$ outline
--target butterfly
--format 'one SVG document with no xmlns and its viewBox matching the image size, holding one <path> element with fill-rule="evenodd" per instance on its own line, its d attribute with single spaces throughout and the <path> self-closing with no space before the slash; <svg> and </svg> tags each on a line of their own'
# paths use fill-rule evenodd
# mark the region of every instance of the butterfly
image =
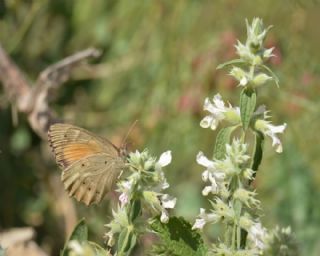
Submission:
<svg viewBox="0 0 320 256">
<path fill-rule="evenodd" d="M 78 201 L 85 203 L 88 206 L 92 204 L 101 202 L 107 192 L 111 191 L 112 187 L 126 165 L 127 153 L 126 147 L 118 147 L 108 140 L 79 127 L 68 124 L 57 123 L 50 126 L 48 133 L 48 139 L 57 163 L 62 170 L 61 178 L 65 189 L 69 192 L 69 196 L 73 197 Z"/>
</svg>

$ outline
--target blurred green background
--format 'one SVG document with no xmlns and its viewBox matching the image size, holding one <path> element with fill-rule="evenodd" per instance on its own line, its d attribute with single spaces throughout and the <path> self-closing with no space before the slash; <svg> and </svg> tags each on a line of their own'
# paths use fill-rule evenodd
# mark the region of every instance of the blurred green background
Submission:
<svg viewBox="0 0 320 256">
<path fill-rule="evenodd" d="M 140 120 L 129 137 L 133 148 L 141 149 L 148 148 L 155 156 L 168 149 L 173 151 L 173 163 L 166 169 L 171 193 L 179 198 L 175 214 L 184 216 L 192 221 L 206 203 L 206 199 L 201 196 L 201 167 L 196 164 L 195 157 L 200 149 L 211 156 L 216 133 L 199 127 L 199 123 L 204 114 L 202 106 L 205 97 L 220 93 L 233 104 L 238 104 L 239 89 L 226 70 L 217 71 L 215 66 L 235 57 L 234 44 L 237 38 L 243 41 L 246 37 L 245 18 L 261 17 L 266 25 L 274 25 L 266 40 L 267 47 L 274 46 L 276 56 L 268 63 L 280 78 L 281 89 L 271 83 L 259 91 L 258 101 L 272 110 L 273 124 L 288 123 L 288 127 L 282 139 L 285 151 L 281 154 L 275 153 L 268 139 L 265 145 L 265 155 L 255 184 L 265 212 L 263 222 L 268 228 L 291 225 L 297 237 L 303 255 L 320 255 L 320 177 L 319 166 L 320 138 L 319 134 L 320 116 L 320 32 L 320 5 L 318 1 L 261 0 L 251 1 L 235 0 L 195 1 L 148 0 L 142 1 L 73 0 L 31 1 L 7 0 L 0 3 L 0 42 L 30 81 L 34 81 L 41 70 L 69 55 L 88 47 L 97 47 L 103 51 L 103 56 L 95 62 L 92 69 L 75 72 L 70 81 L 62 86 L 53 98 L 52 107 L 67 122 L 86 128 L 108 138 L 119 145 L 134 120 Z M 46 142 L 38 138 L 29 126 L 25 116 L 19 115 L 19 125 L 14 127 L 12 123 L 11 107 L 1 85 L 0 90 L 0 199 L 0 229 L 25 226 L 35 227 L 37 234 L 37 242 L 51 254 L 55 255 L 64 242 L 64 226 L 67 221 L 63 215 L 62 205 L 54 191 L 60 171 L 54 163 Z M 104 200 L 103 205 L 87 208 L 73 201 L 78 218 L 85 216 L 90 225 L 91 239 L 101 242 L 110 211 L 109 200 Z"/>
</svg>

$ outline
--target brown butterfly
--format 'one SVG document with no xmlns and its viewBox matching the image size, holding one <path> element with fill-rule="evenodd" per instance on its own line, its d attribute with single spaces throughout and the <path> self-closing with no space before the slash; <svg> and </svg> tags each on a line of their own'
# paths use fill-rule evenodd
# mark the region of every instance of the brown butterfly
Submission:
<svg viewBox="0 0 320 256">
<path fill-rule="evenodd" d="M 69 195 L 86 204 L 87 206 L 93 203 L 99 203 L 103 198 L 105 194 L 111 190 L 115 181 L 125 167 L 127 152 L 125 147 L 118 147 L 108 140 L 98 136 L 84 129 L 71 125 L 58 123 L 50 126 L 48 133 L 48 137 L 50 145 L 54 153 L 56 161 L 62 170 L 62 181 L 66 190 L 69 192 Z"/>
</svg>

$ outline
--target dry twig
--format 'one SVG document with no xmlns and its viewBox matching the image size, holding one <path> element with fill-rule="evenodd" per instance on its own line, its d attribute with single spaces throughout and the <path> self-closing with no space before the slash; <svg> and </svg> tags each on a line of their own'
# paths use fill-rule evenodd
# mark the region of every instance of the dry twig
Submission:
<svg viewBox="0 0 320 256">
<path fill-rule="evenodd" d="M 29 123 L 34 132 L 46 141 L 47 137 L 47 131 L 50 125 L 51 124 L 57 122 L 57 118 L 53 111 L 50 108 L 48 97 L 52 90 L 56 90 L 69 79 L 72 72 L 82 61 L 91 58 L 95 58 L 99 57 L 101 53 L 96 49 L 91 48 L 76 53 L 48 67 L 40 73 L 35 84 L 33 84 L 26 79 L 23 73 L 11 59 L 0 44 L 0 80 L 4 86 L 4 91 L 12 105 L 15 106 L 17 111 L 27 115 Z M 76 219 L 76 214 L 71 200 L 66 194 L 63 198 L 59 193 L 63 188 L 61 183 L 56 183 L 54 187 L 55 190 L 54 195 L 56 199 L 58 198 L 59 205 L 65 221 L 65 229 L 66 233 L 70 233 L 71 228 L 75 225 Z"/>
<path fill-rule="evenodd" d="M 12 104 L 16 107 L 18 112 L 27 114 L 30 126 L 41 138 L 46 138 L 49 125 L 57 121 L 56 116 L 50 108 L 48 100 L 48 96 L 51 91 L 57 89 L 70 78 L 71 73 L 82 61 L 86 59 L 99 57 L 101 53 L 97 49 L 91 48 L 76 53 L 48 67 L 39 74 L 36 84 L 32 86 L 32 84 L 28 82 L 21 71 L 10 58 L 0 44 L 0 79 L 4 87 L 4 90 Z"/>
</svg>

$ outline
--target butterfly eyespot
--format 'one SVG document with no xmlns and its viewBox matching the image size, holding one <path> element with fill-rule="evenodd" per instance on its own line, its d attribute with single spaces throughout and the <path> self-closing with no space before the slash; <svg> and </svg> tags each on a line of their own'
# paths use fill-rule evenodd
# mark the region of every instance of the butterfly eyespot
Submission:
<svg viewBox="0 0 320 256">
<path fill-rule="evenodd" d="M 86 165 L 83 163 L 80 165 L 83 167 Z"/>
<path fill-rule="evenodd" d="M 91 191 L 91 187 L 89 187 L 88 190 Z"/>
<path fill-rule="evenodd" d="M 84 181 L 81 183 L 84 185 L 87 183 Z"/>
<path fill-rule="evenodd" d="M 107 161 L 103 162 L 106 164 L 107 164 Z"/>
</svg>

